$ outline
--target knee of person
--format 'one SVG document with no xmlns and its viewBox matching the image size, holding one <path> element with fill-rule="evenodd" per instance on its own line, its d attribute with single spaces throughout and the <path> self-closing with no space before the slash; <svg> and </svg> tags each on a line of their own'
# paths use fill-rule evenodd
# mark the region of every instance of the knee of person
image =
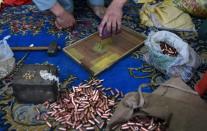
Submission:
<svg viewBox="0 0 207 131">
<path fill-rule="evenodd" d="M 74 5 L 73 0 L 58 0 L 58 2 L 59 2 L 61 6 L 63 6 L 64 9 L 68 12 L 72 13 L 74 10 Z"/>
<path fill-rule="evenodd" d="M 67 12 L 72 13 L 74 11 L 74 7 L 64 7 L 64 8 Z"/>
<path fill-rule="evenodd" d="M 88 0 L 88 3 L 93 6 L 104 6 L 104 0 Z"/>
</svg>

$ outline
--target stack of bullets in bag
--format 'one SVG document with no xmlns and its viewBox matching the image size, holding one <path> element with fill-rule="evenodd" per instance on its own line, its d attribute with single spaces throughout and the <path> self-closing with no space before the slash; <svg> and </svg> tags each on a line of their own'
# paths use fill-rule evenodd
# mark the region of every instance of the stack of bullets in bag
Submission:
<svg viewBox="0 0 207 131">
<path fill-rule="evenodd" d="M 151 117 L 142 118 L 136 117 L 132 119 L 126 123 L 125 123 L 121 126 L 121 130 L 126 131 L 165 131 L 166 129 L 166 123 L 164 121 L 154 118 L 149 118 Z"/>
<path fill-rule="evenodd" d="M 160 43 L 161 50 L 163 54 L 168 55 L 174 57 L 176 57 L 178 54 L 177 50 L 173 47 L 169 46 L 168 44 L 164 42 L 160 42 L 161 44 Z"/>
<path fill-rule="evenodd" d="M 53 127 L 53 121 L 52 123 L 51 119 L 60 125 L 58 129 L 59 130 L 65 131 L 69 129 L 75 129 L 80 131 L 91 130 L 98 130 L 103 129 L 103 128 L 112 115 L 114 108 L 116 104 L 116 98 L 122 94 L 116 88 L 116 91 L 112 91 L 112 89 L 107 88 L 109 89 L 104 88 L 101 84 L 103 80 L 96 80 L 94 79 L 89 81 L 88 80 L 86 84 L 80 84 L 79 86 L 75 87 L 72 88 L 72 91 L 68 91 L 61 94 L 59 98 L 56 102 L 50 104 L 46 101 L 44 104 L 48 110 L 48 112 L 44 114 L 44 115 L 43 119 L 47 122 L 46 123 L 49 127 Z M 113 99 L 108 97 L 107 96 L 105 92 L 102 90 L 110 90 L 111 93 L 113 93 Z"/>
</svg>

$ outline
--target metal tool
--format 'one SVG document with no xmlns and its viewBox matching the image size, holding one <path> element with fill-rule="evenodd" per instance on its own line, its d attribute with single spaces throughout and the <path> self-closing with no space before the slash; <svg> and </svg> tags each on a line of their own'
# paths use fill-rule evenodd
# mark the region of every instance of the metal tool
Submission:
<svg viewBox="0 0 207 131">
<path fill-rule="evenodd" d="M 96 51 L 99 51 L 97 52 L 102 53 L 106 51 L 108 46 L 109 45 L 113 44 L 112 36 L 112 34 L 113 36 L 112 31 L 108 31 L 106 25 L 105 25 L 102 32 L 102 36 L 99 38 L 101 38 L 99 42 L 97 42 L 97 44 L 96 48 L 97 46 Z M 115 35 L 116 33 L 116 35 L 120 33 L 122 31 L 116 31 Z"/>
<path fill-rule="evenodd" d="M 101 37 L 100 36 L 100 40 L 98 43 L 97 41 L 96 48 L 94 48 L 97 52 L 102 53 L 106 51 L 108 49 L 106 48 L 109 44 L 110 45 L 113 43 L 112 38 L 112 32 L 107 30 L 106 25 L 105 25 L 103 29 Z"/>
<path fill-rule="evenodd" d="M 101 38 L 104 39 L 111 37 L 112 37 L 112 31 L 108 31 L 106 25 L 105 25 L 103 29 Z M 114 34 L 118 34 L 122 31 L 120 30 L 116 30 L 116 33 Z"/>
<path fill-rule="evenodd" d="M 10 48 L 14 51 L 47 51 L 48 55 L 51 56 L 56 54 L 58 50 L 62 50 L 61 49 L 60 45 L 59 47 L 56 42 L 51 42 L 53 43 L 50 43 L 48 47 L 44 46 L 32 47 L 12 47 Z"/>
<path fill-rule="evenodd" d="M 103 29 L 101 38 L 104 39 L 105 39 L 112 36 L 112 32 L 109 32 L 106 27 L 106 24 Z"/>
</svg>

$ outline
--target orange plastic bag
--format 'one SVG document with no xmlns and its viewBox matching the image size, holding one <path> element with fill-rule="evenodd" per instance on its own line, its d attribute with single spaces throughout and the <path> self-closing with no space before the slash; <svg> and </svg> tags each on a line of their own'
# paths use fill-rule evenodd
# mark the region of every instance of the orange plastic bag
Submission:
<svg viewBox="0 0 207 131">
<path fill-rule="evenodd" d="M 16 6 L 30 3 L 32 0 L 3 0 L 3 4 L 11 6 Z"/>
</svg>

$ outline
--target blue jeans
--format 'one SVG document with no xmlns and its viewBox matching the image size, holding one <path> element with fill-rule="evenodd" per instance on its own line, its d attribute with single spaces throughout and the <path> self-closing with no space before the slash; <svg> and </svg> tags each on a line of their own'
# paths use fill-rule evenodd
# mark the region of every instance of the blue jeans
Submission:
<svg viewBox="0 0 207 131">
<path fill-rule="evenodd" d="M 58 1 L 64 8 L 66 10 L 70 12 L 72 12 L 74 9 L 74 5 L 73 0 L 58 0 Z M 103 6 L 104 4 L 104 0 L 88 0 L 88 3 L 93 6 Z"/>
<path fill-rule="evenodd" d="M 47 10 L 53 7 L 54 4 L 58 1 L 64 8 L 66 10 L 70 12 L 73 12 L 74 8 L 73 0 L 33 0 L 33 1 L 37 6 L 40 10 L 45 11 L 43 10 Z M 88 0 L 88 3 L 93 6 L 103 6 L 104 4 L 104 0 Z"/>
</svg>

